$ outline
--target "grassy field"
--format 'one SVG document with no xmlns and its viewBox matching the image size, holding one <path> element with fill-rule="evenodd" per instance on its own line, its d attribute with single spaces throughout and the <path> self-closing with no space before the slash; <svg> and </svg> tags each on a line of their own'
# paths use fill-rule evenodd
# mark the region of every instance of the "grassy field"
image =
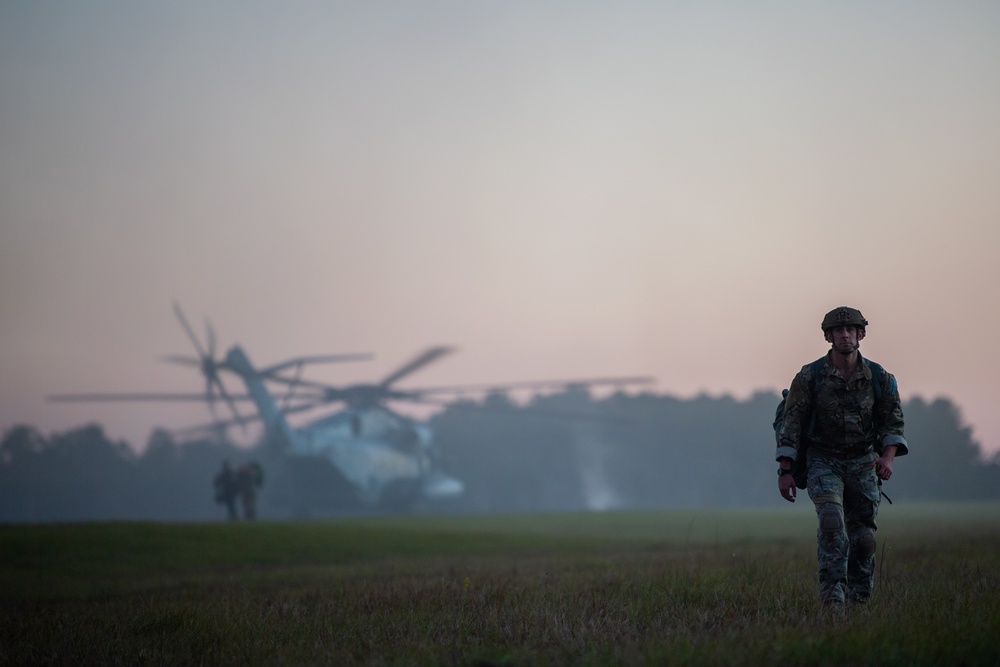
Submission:
<svg viewBox="0 0 1000 667">
<path fill-rule="evenodd" d="M 173 524 L 115 523 L 0 527 L 0 660 L 3 664 L 256 665 L 293 664 L 424 665 L 1000 665 L 1000 505 L 897 505 L 881 510 L 876 594 L 869 606 L 838 617 L 821 612 L 816 601 L 814 519 L 810 508 L 797 506 L 765 511 L 695 511 L 517 516 L 367 518 L 325 522 L 234 524 Z"/>
</svg>

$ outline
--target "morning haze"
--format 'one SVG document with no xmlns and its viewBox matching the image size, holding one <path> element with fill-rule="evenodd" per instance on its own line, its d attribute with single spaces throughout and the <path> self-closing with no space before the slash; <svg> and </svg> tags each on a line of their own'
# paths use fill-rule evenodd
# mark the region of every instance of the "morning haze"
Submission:
<svg viewBox="0 0 1000 667">
<path fill-rule="evenodd" d="M 0 428 L 26 422 L 50 433 L 93 421 L 141 448 L 154 426 L 177 427 L 206 420 L 204 406 L 48 404 L 46 394 L 78 391 L 197 391 L 202 383 L 191 371 L 158 362 L 159 355 L 191 352 L 170 310 L 177 299 L 200 331 L 210 317 L 222 350 L 238 341 L 261 365 L 303 353 L 374 352 L 377 360 L 321 369 L 316 374 L 334 383 L 376 379 L 430 344 L 456 344 L 461 352 L 412 378 L 415 386 L 630 374 L 653 375 L 660 394 L 750 397 L 757 390 L 776 391 L 826 348 L 818 323 L 836 305 L 858 306 L 871 322 L 862 351 L 896 373 L 904 398 L 946 396 L 956 404 L 985 451 L 1000 450 L 1000 419 L 994 409 L 1000 361 L 992 336 L 1000 321 L 996 303 L 1000 157 L 1000 7 L 987 3 L 567 3 L 192 3 L 89 3 L 77 5 L 0 4 Z M 767 453 L 768 424 L 746 437 Z"/>
</svg>

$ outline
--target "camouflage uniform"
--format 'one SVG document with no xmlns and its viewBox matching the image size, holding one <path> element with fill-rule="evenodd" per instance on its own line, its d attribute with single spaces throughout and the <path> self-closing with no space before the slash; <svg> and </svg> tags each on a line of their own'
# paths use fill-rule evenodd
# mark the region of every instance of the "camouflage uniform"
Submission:
<svg viewBox="0 0 1000 667">
<path fill-rule="evenodd" d="M 235 503 L 237 492 L 237 480 L 236 473 L 231 467 L 228 461 L 223 461 L 221 470 L 217 473 L 213 479 L 213 484 L 215 492 L 215 502 L 226 505 L 227 511 L 227 518 L 235 521 L 237 517 Z"/>
<path fill-rule="evenodd" d="M 903 434 L 903 417 L 895 378 L 887 372 L 881 373 L 881 398 L 876 402 L 872 383 L 880 378 L 861 356 L 853 375 L 846 381 L 835 368 L 828 353 L 816 386 L 810 365 L 804 366 L 794 379 L 786 399 L 784 422 L 779 430 L 776 458 L 787 457 L 795 460 L 804 450 L 808 465 L 808 493 L 815 506 L 819 523 L 817 534 L 820 599 L 826 604 L 865 603 L 872 593 L 875 561 L 875 534 L 880 495 L 874 464 L 877 458 L 876 450 L 889 445 L 897 445 L 897 456 L 907 454 L 907 444 Z M 814 401 L 812 395 L 814 385 L 818 390 Z"/>
</svg>

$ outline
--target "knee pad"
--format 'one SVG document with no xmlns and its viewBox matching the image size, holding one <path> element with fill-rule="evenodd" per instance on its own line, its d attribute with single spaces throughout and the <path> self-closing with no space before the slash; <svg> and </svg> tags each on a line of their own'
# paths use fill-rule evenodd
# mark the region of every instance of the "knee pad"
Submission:
<svg viewBox="0 0 1000 667">
<path fill-rule="evenodd" d="M 853 547 L 859 557 L 869 557 L 875 554 L 876 546 L 875 535 L 871 532 L 864 532 L 857 538 Z"/>
<path fill-rule="evenodd" d="M 844 529 L 844 523 L 843 514 L 839 507 L 830 503 L 821 507 L 818 514 L 820 530 L 826 534 L 840 534 Z"/>
</svg>

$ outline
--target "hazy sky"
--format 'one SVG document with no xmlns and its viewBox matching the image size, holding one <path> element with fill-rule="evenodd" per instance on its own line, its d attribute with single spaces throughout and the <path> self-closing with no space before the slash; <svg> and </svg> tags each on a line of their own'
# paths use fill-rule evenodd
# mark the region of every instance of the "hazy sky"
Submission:
<svg viewBox="0 0 1000 667">
<path fill-rule="evenodd" d="M 653 374 L 660 393 L 746 396 L 787 386 L 797 369 L 826 351 L 819 324 L 825 311 L 842 304 L 858 306 L 872 323 L 861 349 L 897 375 L 904 396 L 950 397 L 988 451 L 1000 450 L 998 307 L 1000 214 L 1000 4 L 993 2 L 304 2 L 18 2 L 0 1 L 0 430 L 24 422 L 51 433 L 97 420 L 111 436 L 142 446 L 153 426 L 178 427 L 206 420 L 205 406 L 54 404 L 44 398 L 58 392 L 137 390 L 198 391 L 198 374 L 157 359 L 191 349 L 171 310 L 176 298 L 199 331 L 210 317 L 222 350 L 238 341 L 260 365 L 303 354 L 371 351 L 374 362 L 316 369 L 314 377 L 335 382 L 379 379 L 429 344 L 453 344 L 461 350 L 408 379 L 408 386 L 631 374 Z M 745 443 L 770 455 L 769 423 Z"/>
</svg>

